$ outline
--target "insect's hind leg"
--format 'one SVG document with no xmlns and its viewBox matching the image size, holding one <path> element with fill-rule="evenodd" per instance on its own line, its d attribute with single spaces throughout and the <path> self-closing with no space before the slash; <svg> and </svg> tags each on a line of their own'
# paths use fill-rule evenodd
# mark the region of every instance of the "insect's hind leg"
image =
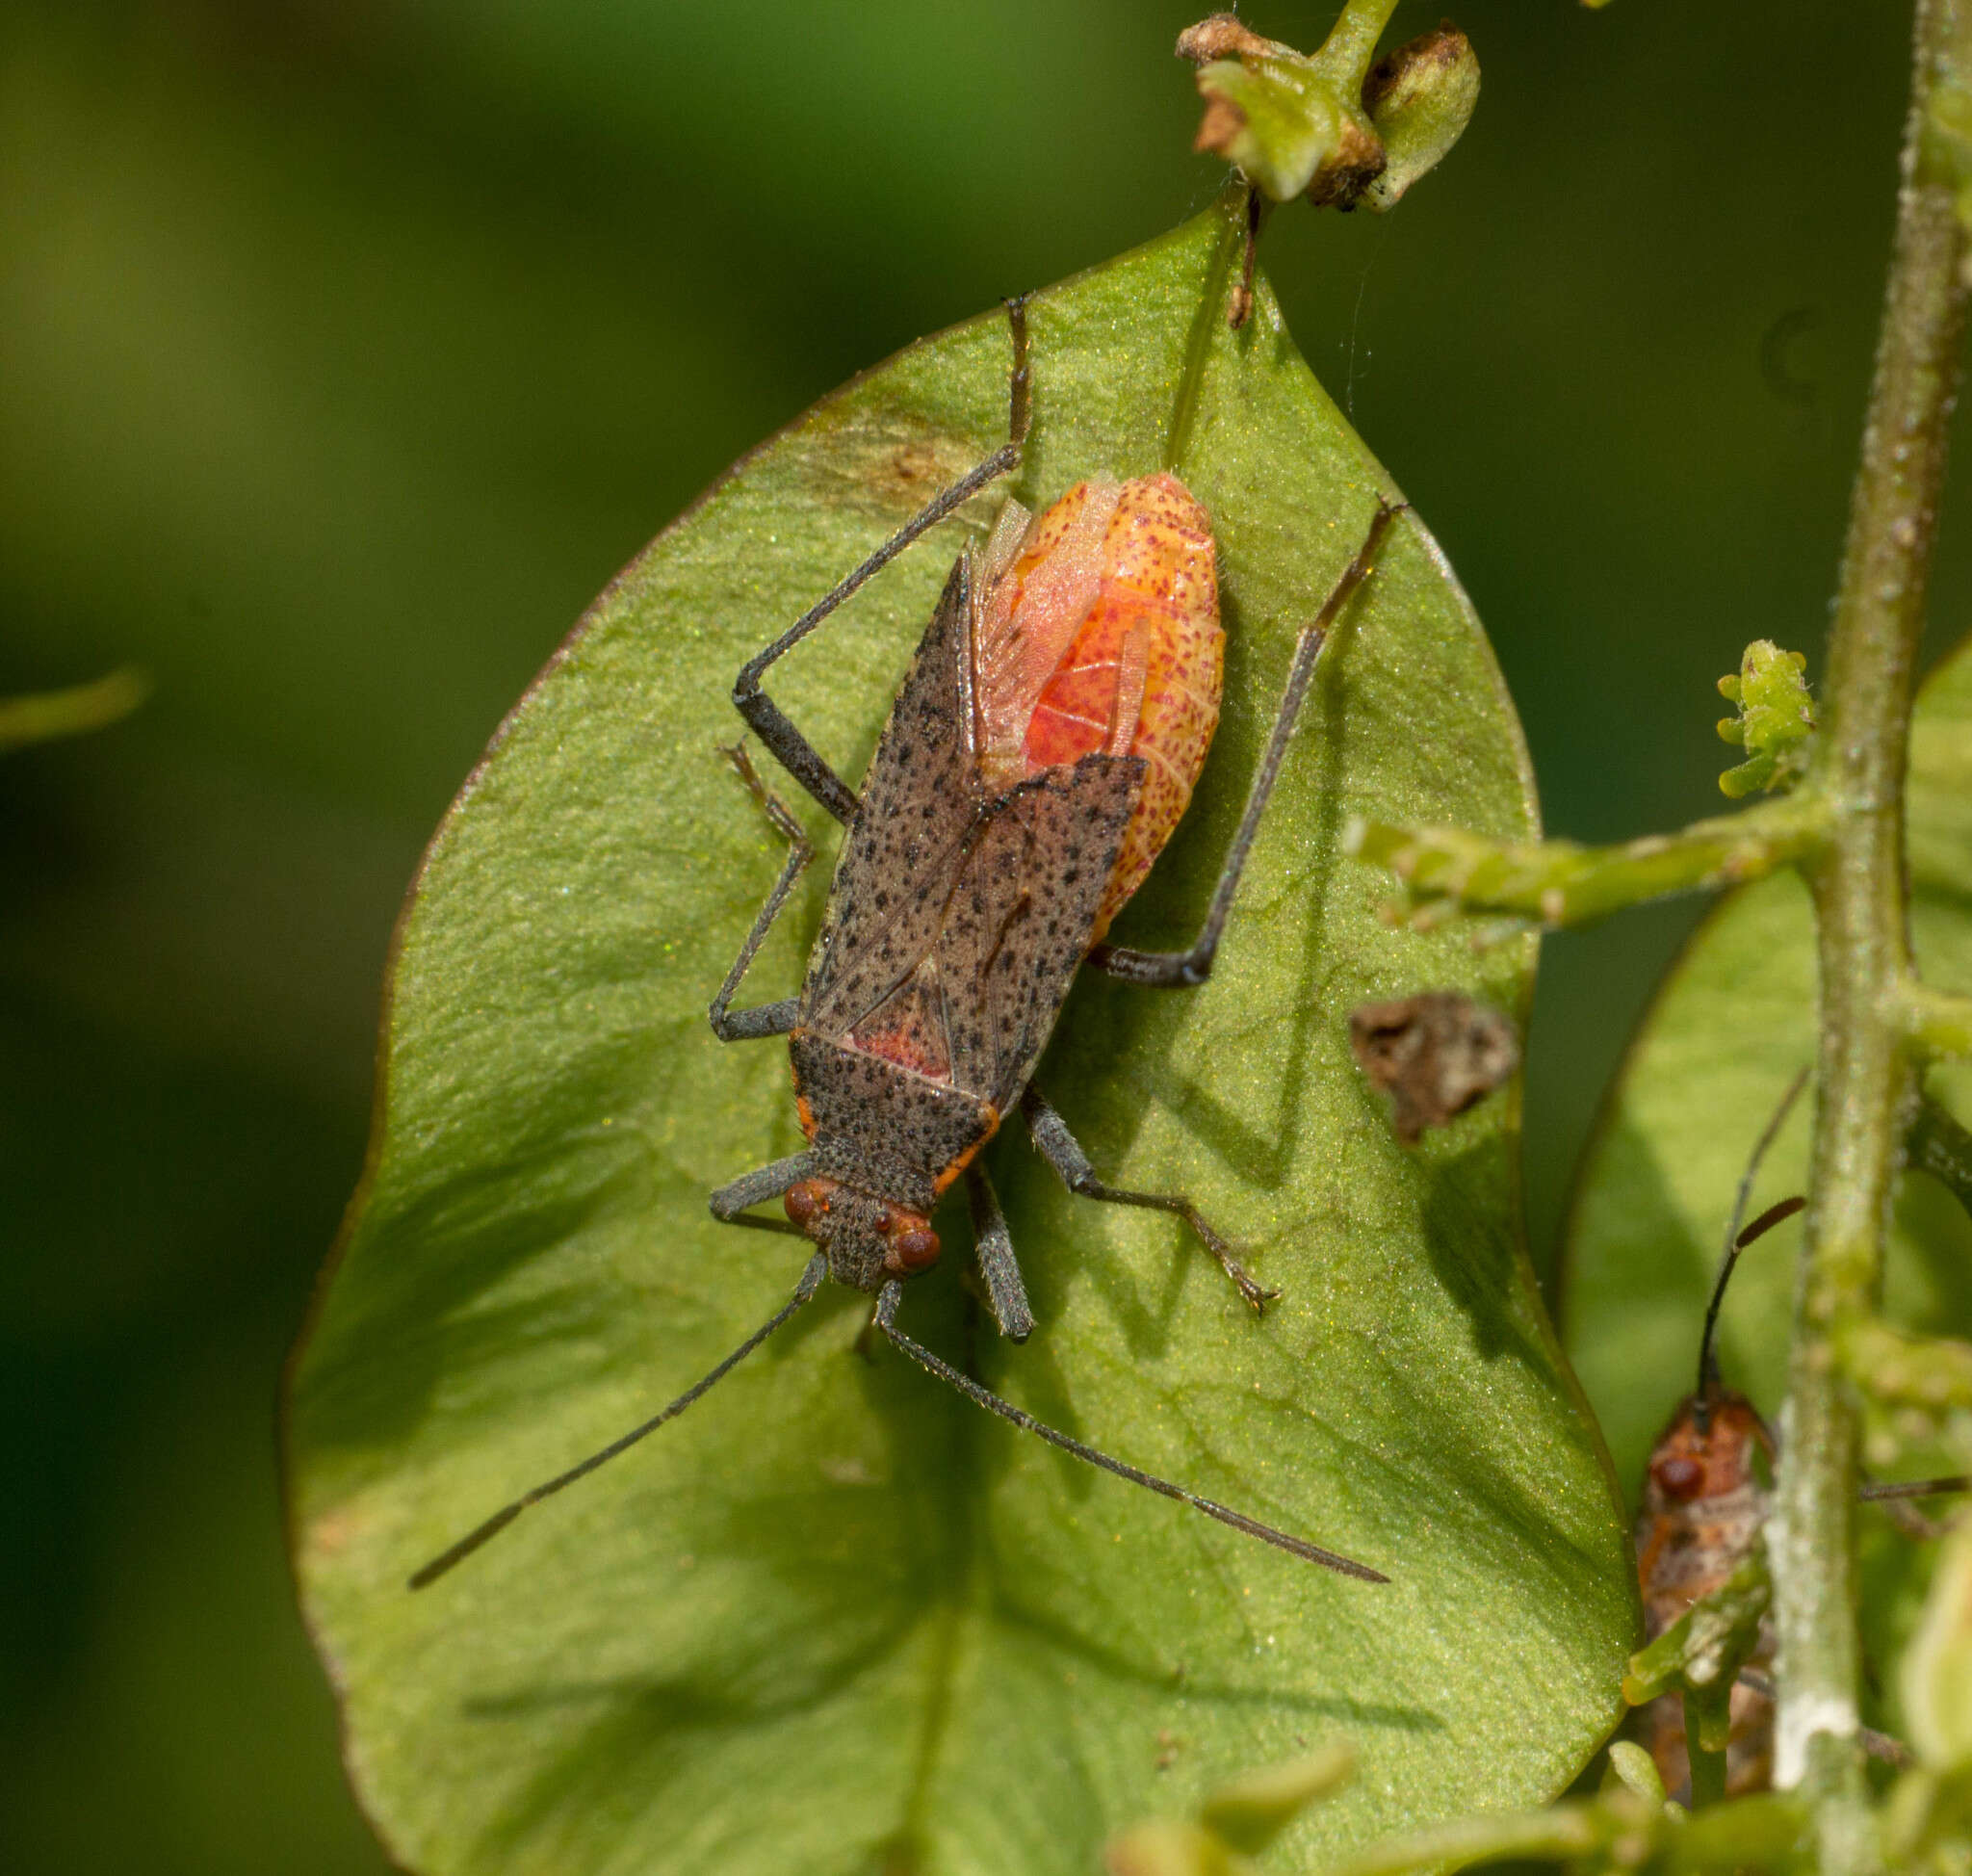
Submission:
<svg viewBox="0 0 1972 1876">
<path fill-rule="evenodd" d="M 1030 419 L 1029 375 L 1025 296 L 1005 301 L 1014 352 L 1009 393 L 1009 441 L 945 490 L 778 638 L 741 668 L 732 693 L 735 706 L 788 772 L 836 819 L 846 824 L 858 806 L 858 798 L 760 686 L 766 669 L 819 625 L 858 588 L 924 534 L 984 487 L 1019 465 Z"/>
<path fill-rule="evenodd" d="M 1148 1193 L 1112 1186 L 1097 1176 L 1087 1155 L 1058 1111 L 1030 1084 L 1022 1097 L 1022 1110 L 1034 1143 L 1072 1192 L 1094 1200 L 1165 1212 L 1181 1217 L 1207 1249 L 1245 1300 L 1258 1313 L 1282 1292 L 1258 1284 L 1235 1259 L 1229 1244 L 1208 1223 L 1186 1195 Z"/>
<path fill-rule="evenodd" d="M 734 1012 L 729 1006 L 738 987 L 813 854 L 813 847 L 793 814 L 765 787 L 742 743 L 721 749 L 770 821 L 789 841 L 790 851 L 781 871 L 707 1013 L 712 1028 L 722 1042 L 754 1039 L 789 1033 L 798 1018 L 798 996 Z"/>
<path fill-rule="evenodd" d="M 1089 951 L 1088 965 L 1121 979 L 1152 987 L 1192 988 L 1207 982 L 1245 863 L 1283 764 L 1330 627 L 1373 569 L 1373 560 L 1391 523 L 1404 507 L 1383 502 L 1360 548 L 1317 614 L 1300 635 L 1272 732 L 1200 933 L 1188 950 L 1156 953 L 1100 944 Z"/>
</svg>

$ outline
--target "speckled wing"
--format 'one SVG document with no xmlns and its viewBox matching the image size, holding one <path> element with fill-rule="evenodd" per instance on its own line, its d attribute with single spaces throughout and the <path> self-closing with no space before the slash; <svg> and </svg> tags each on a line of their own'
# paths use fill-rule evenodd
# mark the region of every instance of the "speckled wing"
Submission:
<svg viewBox="0 0 1972 1876">
<path fill-rule="evenodd" d="M 1007 792 L 984 818 L 956 875 L 928 970 L 942 993 L 951 1083 L 1007 1113 L 1033 1071 L 1091 942 L 1097 916 L 1147 768 L 1141 758 L 1086 756 L 1071 768 L 1051 769 Z"/>
<path fill-rule="evenodd" d="M 801 1030 L 897 1063 L 995 1103 L 1018 1090 L 1045 1040 L 1082 955 L 1144 771 L 1139 759 L 1102 757 L 1047 771 L 999 795 L 988 795 L 976 771 L 969 690 L 972 616 L 970 567 L 963 558 L 954 568 L 882 734 L 845 839 L 802 993 Z"/>
<path fill-rule="evenodd" d="M 975 771 L 964 679 L 969 649 L 971 596 L 969 562 L 963 556 L 954 568 L 895 703 L 865 779 L 859 811 L 848 825 L 802 993 L 802 1026 L 838 1037 L 898 985 L 934 943 L 961 849 L 987 798 Z"/>
<path fill-rule="evenodd" d="M 874 1056 L 1008 1110 L 1044 1049 L 1076 971 L 1087 952 L 1098 912 L 1143 779 L 1142 759 L 1090 756 L 1073 766 L 1049 769 L 981 805 L 943 865 L 914 883 L 889 920 L 869 927 L 872 957 L 835 973 L 825 995 L 811 999 L 799 1031 Z"/>
</svg>

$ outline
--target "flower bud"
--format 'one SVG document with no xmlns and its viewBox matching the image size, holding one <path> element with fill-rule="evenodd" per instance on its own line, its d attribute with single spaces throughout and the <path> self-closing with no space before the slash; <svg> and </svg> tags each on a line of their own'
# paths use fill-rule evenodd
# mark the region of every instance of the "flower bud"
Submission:
<svg viewBox="0 0 1972 1876">
<path fill-rule="evenodd" d="M 1388 212 L 1418 179 L 1438 164 L 1461 137 L 1476 106 L 1480 80 L 1478 62 L 1467 38 L 1447 23 L 1390 53 L 1373 68 L 1363 86 L 1362 101 L 1388 159 L 1382 172 L 1369 183 L 1362 199 L 1373 210 Z"/>
</svg>

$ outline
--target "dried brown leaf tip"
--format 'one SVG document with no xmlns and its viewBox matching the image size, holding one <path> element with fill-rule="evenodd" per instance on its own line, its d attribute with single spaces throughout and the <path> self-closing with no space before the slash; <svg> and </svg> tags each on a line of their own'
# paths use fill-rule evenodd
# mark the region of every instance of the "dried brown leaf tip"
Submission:
<svg viewBox="0 0 1972 1876">
<path fill-rule="evenodd" d="M 1219 13 L 1181 31 L 1176 44 L 1175 55 L 1200 65 L 1223 59 L 1251 55 L 1299 56 L 1290 47 L 1256 35 L 1232 13 Z"/>
<path fill-rule="evenodd" d="M 1455 991 L 1437 991 L 1358 1007 L 1350 1016 L 1351 1047 L 1359 1066 L 1375 1088 L 1391 1095 L 1391 1128 L 1406 1145 L 1415 1144 L 1425 1129 L 1444 1126 L 1509 1079 L 1519 1063 L 1518 1038 L 1508 1017 Z"/>
</svg>

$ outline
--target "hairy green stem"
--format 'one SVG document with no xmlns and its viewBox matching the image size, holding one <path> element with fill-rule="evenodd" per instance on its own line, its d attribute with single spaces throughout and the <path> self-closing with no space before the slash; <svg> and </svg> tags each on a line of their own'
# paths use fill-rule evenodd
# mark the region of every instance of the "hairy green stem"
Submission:
<svg viewBox="0 0 1972 1876">
<path fill-rule="evenodd" d="M 1353 821 L 1344 834 L 1343 847 L 1358 857 L 1391 869 L 1418 899 L 1453 901 L 1462 910 L 1497 912 L 1533 920 L 1552 928 L 1580 924 L 1666 894 L 1744 883 L 1811 852 L 1823 837 L 1828 818 L 1819 796 L 1806 790 L 1665 834 L 1596 848 L 1560 840 L 1529 845 L 1504 842 L 1458 828 L 1407 828 L 1377 822 Z"/>
<path fill-rule="evenodd" d="M 1972 1132 L 1963 1127 L 1952 1114 L 1928 1098 L 1921 1105 L 1907 1140 L 1908 1163 L 1925 1171 L 1951 1190 L 1968 1213 L 1972 1215 Z"/>
<path fill-rule="evenodd" d="M 1375 46 L 1395 9 L 1396 0 L 1350 0 L 1315 57 L 1326 65 L 1352 72 L 1358 91 L 1373 60 Z"/>
<path fill-rule="evenodd" d="M 1779 1641 L 1776 1781 L 1811 1800 L 1820 1868 L 1843 1876 L 1881 1866 L 1856 1747 L 1858 1658 L 1853 1512 L 1858 1467 L 1858 1409 L 1838 1369 L 1835 1340 L 1844 1322 L 1873 1308 L 1905 1125 L 1915 1091 L 1913 1055 L 1900 1010 L 1911 960 L 1903 877 L 1903 795 L 1913 666 L 1922 622 L 1963 321 L 1962 235 L 1955 215 L 1950 169 L 1929 133 L 1931 94 L 1964 49 L 1966 0 L 1917 0 L 1913 88 L 1885 309 L 1834 615 L 1824 692 L 1827 715 L 1809 785 L 1830 811 L 1829 836 L 1808 872 L 1818 912 L 1821 1006 L 1819 1089 L 1807 1221 L 1791 1357 L 1785 1442 L 1769 1537 Z"/>
<path fill-rule="evenodd" d="M 1972 996 L 1942 990 L 1912 980 L 1904 986 L 1905 1023 L 1912 1042 L 1929 1057 L 1960 1057 L 1972 1055 Z"/>
<path fill-rule="evenodd" d="M 1690 1800 L 1693 1810 L 1703 1810 L 1723 1802 L 1726 1794 L 1727 1759 L 1726 1743 L 1710 1744 L 1708 1721 L 1716 1715 L 1729 1724 L 1730 1684 L 1702 1694 L 1687 1690 L 1682 1699 L 1685 1723 L 1686 1757 L 1690 1779 Z"/>
</svg>

